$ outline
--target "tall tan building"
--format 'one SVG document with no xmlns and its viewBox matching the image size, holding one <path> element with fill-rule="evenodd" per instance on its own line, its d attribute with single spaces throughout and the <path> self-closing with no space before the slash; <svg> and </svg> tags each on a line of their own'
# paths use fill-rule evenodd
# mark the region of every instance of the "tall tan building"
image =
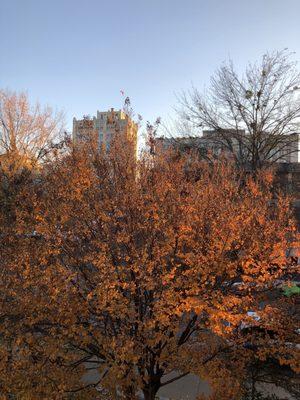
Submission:
<svg viewBox="0 0 300 400">
<path fill-rule="evenodd" d="M 95 138 L 98 143 L 99 148 L 102 148 L 109 151 L 113 137 L 118 141 L 118 136 L 125 135 L 126 138 L 132 143 L 133 147 L 134 156 L 137 157 L 137 136 L 138 126 L 124 111 L 120 110 L 115 111 L 112 107 L 111 111 L 103 112 L 97 111 L 97 115 L 92 118 L 86 117 L 80 120 L 73 118 L 73 139 L 74 143 L 78 143 L 86 138 Z"/>
</svg>

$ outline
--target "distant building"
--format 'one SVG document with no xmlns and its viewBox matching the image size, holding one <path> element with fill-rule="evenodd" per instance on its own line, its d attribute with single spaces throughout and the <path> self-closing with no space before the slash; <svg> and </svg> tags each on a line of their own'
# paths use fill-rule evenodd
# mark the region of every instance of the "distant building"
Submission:
<svg viewBox="0 0 300 400">
<path fill-rule="evenodd" d="M 138 126 L 126 113 L 121 110 L 116 111 L 112 108 L 110 111 L 104 112 L 97 111 L 97 116 L 92 118 L 88 116 L 83 117 L 80 121 L 73 117 L 73 140 L 75 144 L 90 138 L 91 139 L 95 139 L 99 147 L 109 151 L 112 141 L 115 136 L 117 140 L 119 135 L 124 135 L 132 144 L 135 158 L 137 154 L 137 136 Z"/>
<path fill-rule="evenodd" d="M 203 156 L 210 154 L 215 157 L 224 154 L 230 157 L 234 154 L 237 159 L 244 160 L 249 159 L 249 152 L 247 145 L 251 143 L 250 139 L 247 135 L 244 130 L 232 130 L 228 129 L 221 132 L 210 130 L 204 130 L 202 136 L 196 137 L 176 137 L 170 138 L 160 137 L 155 140 L 155 147 L 164 150 L 172 148 L 185 153 L 192 151 L 196 151 Z M 292 163 L 298 162 L 299 140 L 299 134 L 296 133 L 288 135 L 281 135 L 277 144 L 273 145 L 271 135 L 265 134 L 265 138 L 261 138 L 262 148 L 262 155 L 263 159 L 269 162 Z"/>
<path fill-rule="evenodd" d="M 240 130 L 228 129 L 221 132 L 214 130 L 203 130 L 202 142 L 205 147 L 210 149 L 216 156 L 222 152 L 227 153 L 234 153 L 240 160 L 249 158 L 249 151 L 247 147 L 251 147 L 253 137 L 247 134 L 245 130 Z M 287 163 L 298 162 L 299 140 L 299 134 L 297 133 L 277 135 L 271 135 L 265 132 L 259 139 L 258 141 L 262 158 L 265 162 L 274 162 Z"/>
<path fill-rule="evenodd" d="M 151 153 L 154 154 L 159 151 L 165 151 L 169 149 L 172 149 L 185 154 L 196 151 L 201 155 L 205 156 L 208 152 L 208 149 L 204 142 L 202 137 L 179 137 L 173 138 L 159 137 L 154 140 L 151 147 Z"/>
</svg>

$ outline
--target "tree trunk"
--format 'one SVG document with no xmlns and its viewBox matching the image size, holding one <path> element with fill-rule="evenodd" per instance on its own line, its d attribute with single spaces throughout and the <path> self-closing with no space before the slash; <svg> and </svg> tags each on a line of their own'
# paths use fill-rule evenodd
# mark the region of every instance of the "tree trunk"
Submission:
<svg viewBox="0 0 300 400">
<path fill-rule="evenodd" d="M 151 385 L 150 383 L 150 385 L 143 389 L 144 399 L 145 400 L 155 400 L 156 395 L 158 391 L 159 387 L 158 385 Z"/>
</svg>

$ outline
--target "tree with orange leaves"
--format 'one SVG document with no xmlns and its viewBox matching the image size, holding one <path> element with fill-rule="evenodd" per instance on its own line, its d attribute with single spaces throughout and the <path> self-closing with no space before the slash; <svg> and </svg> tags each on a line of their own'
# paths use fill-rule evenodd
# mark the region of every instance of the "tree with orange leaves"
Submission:
<svg viewBox="0 0 300 400">
<path fill-rule="evenodd" d="M 274 195 L 271 190 L 272 182 L 268 173 L 260 173 L 255 179 L 243 177 L 229 164 L 224 161 L 208 164 L 195 159 L 163 154 L 154 157 L 145 155 L 138 161 L 131 157 L 125 140 L 116 136 L 109 153 L 92 151 L 84 146 L 70 148 L 69 154 L 51 161 L 40 172 L 40 176 L 28 190 L 19 194 L 15 230 L 13 234 L 1 238 L 2 271 L 1 286 L 1 359 L 0 390 L 5 394 L 12 393 L 33 399 L 96 398 L 107 394 L 109 398 L 136 399 L 141 392 L 146 400 L 154 400 L 159 389 L 192 372 L 209 380 L 218 394 L 224 377 L 233 383 L 222 398 L 238 399 L 242 391 L 243 371 L 247 362 L 252 356 L 246 345 L 250 341 L 240 332 L 242 324 L 253 322 L 246 312 L 251 309 L 260 310 L 264 323 L 279 331 L 275 342 L 283 361 L 296 369 L 293 347 L 285 359 L 287 334 L 292 335 L 292 329 L 280 330 L 279 315 L 275 305 L 259 309 L 261 296 L 273 286 L 276 279 L 290 271 L 286 251 L 295 235 L 288 199 L 281 194 Z M 84 379 L 88 369 L 97 372 L 97 380 L 87 383 Z M 261 345 L 256 353 L 263 359 L 271 350 Z"/>
<path fill-rule="evenodd" d="M 42 163 L 48 158 L 55 148 L 59 148 L 61 143 L 61 135 L 63 128 L 63 115 L 60 113 L 54 113 L 50 107 L 41 107 L 38 103 L 35 105 L 31 105 L 27 93 L 18 93 L 0 89 L 0 206 L 2 209 L 2 221 L 1 219 L 2 230 L 4 224 L 9 228 L 15 223 L 15 207 L 17 203 L 16 195 L 26 186 L 30 185 Z"/>
</svg>

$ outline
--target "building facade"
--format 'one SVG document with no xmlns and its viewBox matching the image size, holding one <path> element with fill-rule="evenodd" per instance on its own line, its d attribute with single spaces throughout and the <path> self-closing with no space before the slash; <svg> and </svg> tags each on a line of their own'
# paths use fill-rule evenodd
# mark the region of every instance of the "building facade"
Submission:
<svg viewBox="0 0 300 400">
<path fill-rule="evenodd" d="M 98 145 L 99 149 L 103 149 L 109 151 L 113 140 L 116 139 L 116 140 L 120 139 L 122 135 L 131 143 L 135 157 L 137 157 L 137 136 L 138 126 L 124 111 L 120 110 L 115 111 L 113 108 L 111 110 L 103 112 L 98 110 L 96 116 L 91 118 L 86 116 L 79 120 L 73 117 L 73 142 L 77 144 L 88 139 L 94 139 Z"/>
<path fill-rule="evenodd" d="M 156 139 L 155 146 L 164 150 L 172 148 L 185 153 L 194 150 L 198 151 L 200 155 L 204 156 L 210 154 L 217 158 L 222 154 L 231 157 L 234 155 L 236 160 L 242 160 L 246 161 L 251 159 L 251 149 L 254 139 L 243 130 L 232 130 L 228 129 L 221 132 L 222 133 L 212 130 L 204 130 L 202 136 L 194 137 L 178 137 L 168 138 L 162 137 Z M 293 163 L 298 162 L 299 142 L 299 134 L 281 135 L 277 137 L 273 137 L 266 133 L 259 138 L 259 142 L 255 144 L 260 153 L 260 156 L 265 163 L 272 163 L 276 162 L 283 163 Z"/>
<path fill-rule="evenodd" d="M 298 162 L 299 140 L 299 133 L 285 134 L 270 134 L 266 132 L 256 136 L 250 135 L 244 130 L 227 129 L 220 132 L 215 130 L 204 130 L 201 138 L 202 144 L 205 148 L 211 150 L 213 154 L 218 155 L 221 153 L 234 153 L 238 160 L 246 160 L 252 157 L 251 151 L 253 143 L 263 162 L 270 163 L 276 162 L 285 163 L 291 163 Z"/>
</svg>

